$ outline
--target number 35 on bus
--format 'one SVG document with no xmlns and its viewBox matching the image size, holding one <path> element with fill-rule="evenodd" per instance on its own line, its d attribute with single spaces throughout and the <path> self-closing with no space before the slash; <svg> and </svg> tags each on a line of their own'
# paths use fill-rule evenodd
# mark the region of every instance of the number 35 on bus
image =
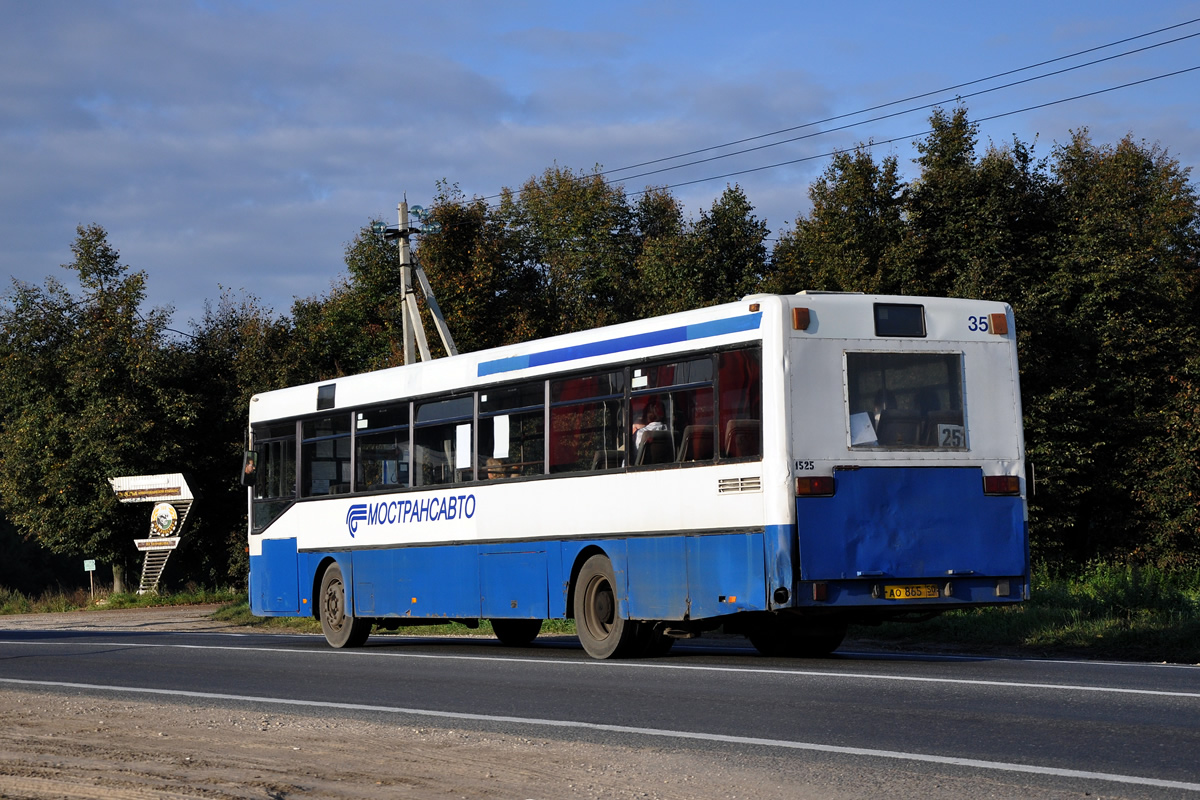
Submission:
<svg viewBox="0 0 1200 800">
<path fill-rule="evenodd" d="M 250 441 L 242 478 L 249 487 L 250 599 L 257 616 L 316 616 L 332 647 L 359 647 L 374 628 L 487 620 L 502 643 L 531 643 L 546 619 L 573 618 L 584 650 L 596 659 L 662 654 L 675 641 L 718 628 L 744 634 L 760 652 L 773 655 L 824 655 L 839 647 L 849 625 L 929 616 L 942 610 L 1019 603 L 1030 593 L 1024 449 L 1012 310 L 1002 302 L 803 292 L 792 296 L 754 296 L 729 304 L 259 394 L 250 402 Z"/>
</svg>

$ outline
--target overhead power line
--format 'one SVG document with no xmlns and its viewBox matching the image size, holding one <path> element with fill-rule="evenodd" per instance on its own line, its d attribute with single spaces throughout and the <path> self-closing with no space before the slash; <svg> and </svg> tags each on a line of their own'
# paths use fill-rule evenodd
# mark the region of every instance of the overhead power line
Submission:
<svg viewBox="0 0 1200 800">
<path fill-rule="evenodd" d="M 1068 54 L 973 80 L 891 101 L 862 109 L 778 130 L 724 143 L 604 171 L 598 174 L 605 175 L 628 170 L 720 149 L 848 118 L 890 107 L 896 105 L 971 86 L 1106 49 L 1200 22 L 1200 17 L 1187 21 Z M 1159 44 L 1167 44 L 1181 40 L 1176 39 Z"/>
<path fill-rule="evenodd" d="M 977 118 L 973 122 L 980 123 L 1108 93 L 1200 70 L 1199 65 L 1122 84 Z M 669 190 L 716 180 L 721 180 L 834 156 L 844 148 L 829 151 L 700 178 L 672 183 L 628 193 L 628 197 L 637 197 L 655 189 Z M 880 140 L 871 139 L 864 145 L 869 148 L 904 141 L 908 141 L 934 133 L 932 129 L 925 130 Z M 619 179 L 606 179 L 605 184 L 621 183 L 632 178 L 668 170 L 657 170 Z M 693 163 L 703 163 L 717 159 L 704 159 Z M 498 207 L 490 204 L 489 209 Z"/>
<path fill-rule="evenodd" d="M 917 111 L 929 109 L 946 103 L 975 97 L 1105 62 L 1187 39 L 1200 37 L 1200 32 L 1183 37 L 1114 55 L 1077 65 L 970 93 L 886 114 L 807 134 L 778 141 L 669 166 L 621 177 L 619 181 L 626 181 L 757 151 L 766 149 L 852 128 L 861 125 L 905 115 Z M 606 172 L 600 175 L 610 174 Z"/>
<path fill-rule="evenodd" d="M 974 120 L 974 122 L 985 122 L 1102 94 L 1200 70 L 1200 65 L 1111 87 L 987 116 Z M 795 164 L 836 155 L 838 150 L 807 156 L 780 162 L 672 184 L 659 188 L 672 189 L 713 180 L 718 180 Z M 923 131 L 876 141 L 871 141 L 865 144 L 867 148 L 926 136 L 934 132 L 931 128 Z M 633 192 L 628 196 L 637 196 L 651 190 Z"/>
<path fill-rule="evenodd" d="M 714 151 L 856 116 L 916 100 L 982 83 L 1135 41 L 1200 22 L 1200 17 L 1186 21 L 973 80 L 879 104 L 859 110 L 724 143 L 602 171 L 598 175 L 605 176 Z M 605 180 L 610 184 L 696 165 L 831 133 L 933 107 L 949 101 L 943 100 L 779 141 L 635 174 Z M 953 98 L 962 99 L 1004 89 L 1196 37 L 1199 33 L 1188 35 L 1058 70 Z M 980 122 L 1108 92 L 1190 71 L 1186 69 L 1172 73 L 991 116 L 976 121 Z M 751 173 L 830 156 L 830 152 L 673 184 L 664 188 L 683 186 Z M 905 136 L 874 143 L 884 144 L 911 138 Z M 485 201 L 491 201 L 503 195 L 499 193 L 479 198 Z M 634 196 L 645 192 L 634 192 Z"/>
</svg>

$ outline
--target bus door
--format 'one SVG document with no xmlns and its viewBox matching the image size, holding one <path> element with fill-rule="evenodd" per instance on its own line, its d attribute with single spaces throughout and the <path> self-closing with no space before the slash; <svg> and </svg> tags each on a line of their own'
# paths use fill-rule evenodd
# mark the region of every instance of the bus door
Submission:
<svg viewBox="0 0 1200 800">
<path fill-rule="evenodd" d="M 814 363 L 813 344 L 824 350 L 822 361 L 840 363 L 840 376 L 830 368 L 820 386 L 803 391 L 809 406 L 799 405 L 804 419 L 793 420 L 793 452 L 827 456 L 795 463 L 833 481 L 797 482 L 796 508 L 801 581 L 837 581 L 830 601 L 853 604 L 886 600 L 927 599 L 956 602 L 994 601 L 1004 586 L 1020 600 L 1027 571 L 1025 506 L 1021 490 L 1023 468 L 1019 397 L 1010 342 L 924 342 L 915 350 L 883 351 L 877 342 L 824 341 L 808 343 L 805 362 Z M 813 425 L 820 418 L 834 424 Z"/>
</svg>

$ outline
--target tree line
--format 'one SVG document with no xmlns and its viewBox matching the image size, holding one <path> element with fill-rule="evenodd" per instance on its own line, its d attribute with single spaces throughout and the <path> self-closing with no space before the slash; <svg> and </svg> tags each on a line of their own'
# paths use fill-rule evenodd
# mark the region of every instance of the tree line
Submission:
<svg viewBox="0 0 1200 800">
<path fill-rule="evenodd" d="M 1017 323 L 1027 454 L 1037 477 L 1029 515 L 1034 558 L 1065 571 L 1093 561 L 1146 564 L 1172 569 L 1200 567 L 1200 349 L 1197 334 L 1200 210 L 1190 172 L 1163 147 L 1126 137 L 1114 144 L 1098 144 L 1082 129 L 1040 158 L 1021 140 L 981 146 L 965 109 L 933 111 L 930 134 L 917 142 L 916 177 L 906 181 L 895 155 L 876 157 L 868 144 L 837 154 L 808 191 L 812 206 L 775 242 L 743 190 L 732 185 L 693 219 L 668 190 L 653 187 L 632 195 L 600 174 L 554 166 L 490 203 L 440 182 L 430 213 L 439 229 L 420 236 L 414 252 L 429 276 L 460 350 L 469 351 L 734 300 L 754 292 L 791 293 L 801 289 L 996 299 L 1012 303 Z M 120 572 L 137 561 L 130 539 L 143 534 L 145 508 L 118 505 L 105 479 L 113 475 L 184 471 L 203 494 L 173 567 L 179 578 L 219 585 L 245 576 L 245 496 L 237 481 L 249 400 L 254 392 L 402 364 L 398 252 L 369 221 L 345 247 L 346 269 L 325 294 L 295 301 L 288 314 L 277 314 L 253 297 L 224 293 L 182 337 L 169 331 L 169 310 L 143 309 L 147 274 L 124 266 L 101 226 L 81 226 L 72 248 L 77 294 L 52 277 L 41 287 L 16 281 L 0 307 L 0 504 L 7 522 L 0 535 L 14 549 L 22 538 L 52 552 L 101 559 Z"/>
</svg>

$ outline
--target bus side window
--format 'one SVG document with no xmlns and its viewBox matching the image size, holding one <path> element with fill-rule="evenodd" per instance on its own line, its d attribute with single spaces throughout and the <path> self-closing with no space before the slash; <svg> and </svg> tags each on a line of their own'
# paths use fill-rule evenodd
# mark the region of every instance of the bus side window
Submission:
<svg viewBox="0 0 1200 800">
<path fill-rule="evenodd" d="M 390 488 L 401 488 L 409 486 L 409 407 L 406 402 L 395 406 L 372 409 L 355 414 L 355 491 L 369 491 Z"/>
<path fill-rule="evenodd" d="M 424 403 L 416 409 L 413 457 L 414 466 L 413 485 L 418 486 L 438 485 L 470 481 L 474 479 L 472 456 L 472 421 L 474 413 L 474 396 L 469 395 Z"/>
<path fill-rule="evenodd" d="M 479 392 L 479 430 L 478 463 L 479 481 L 543 474 L 545 463 L 544 431 L 545 421 L 544 409 L 545 389 L 544 381 L 517 386 L 493 388 Z"/>
<path fill-rule="evenodd" d="M 637 466 L 681 462 L 710 461 L 713 457 L 713 359 L 710 354 L 699 358 L 633 368 L 631 375 L 631 432 L 634 449 L 633 465 Z"/>
<path fill-rule="evenodd" d="M 762 391 L 761 354 L 758 347 L 720 353 L 718 357 L 719 425 L 721 453 L 722 458 L 762 457 Z"/>
<path fill-rule="evenodd" d="M 624 371 L 616 371 L 550 382 L 551 400 L 549 442 L 549 467 L 551 474 L 621 467 L 625 459 L 625 426 L 621 416 L 624 399 Z"/>
<path fill-rule="evenodd" d="M 350 416 L 347 412 L 308 420 L 302 423 L 301 465 L 302 469 L 301 495 L 305 497 L 349 493 L 351 486 L 351 457 Z"/>
</svg>

